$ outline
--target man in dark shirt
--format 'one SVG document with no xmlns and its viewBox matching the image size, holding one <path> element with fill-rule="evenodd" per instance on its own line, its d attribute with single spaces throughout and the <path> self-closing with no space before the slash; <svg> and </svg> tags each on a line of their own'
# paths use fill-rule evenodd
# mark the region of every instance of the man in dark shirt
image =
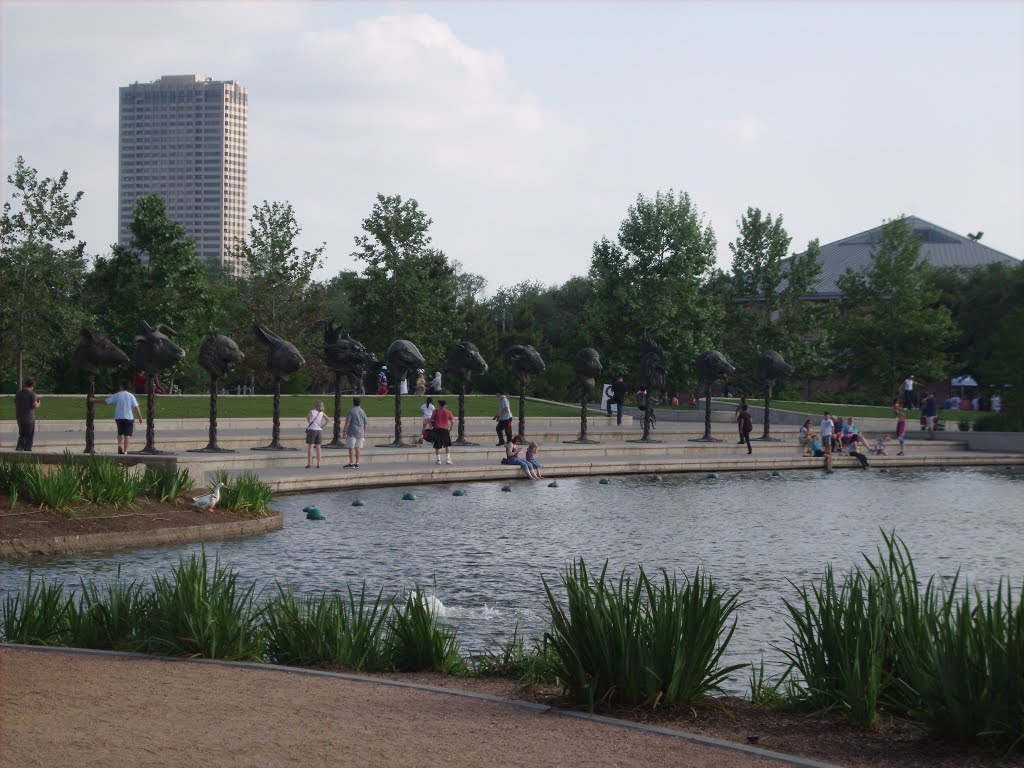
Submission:
<svg viewBox="0 0 1024 768">
<path fill-rule="evenodd" d="M 615 403 L 617 411 L 617 424 L 621 426 L 622 420 L 623 408 L 625 400 L 626 388 L 623 377 L 619 375 L 611 386 L 612 392 L 612 397 L 608 400 L 607 407 L 608 416 L 611 416 L 611 405 Z"/>
<path fill-rule="evenodd" d="M 33 446 L 35 426 L 35 409 L 39 407 L 40 403 L 38 396 L 33 392 L 36 383 L 34 378 L 30 378 L 25 381 L 24 386 L 15 396 L 15 411 L 19 434 L 15 451 L 31 451 Z"/>
</svg>

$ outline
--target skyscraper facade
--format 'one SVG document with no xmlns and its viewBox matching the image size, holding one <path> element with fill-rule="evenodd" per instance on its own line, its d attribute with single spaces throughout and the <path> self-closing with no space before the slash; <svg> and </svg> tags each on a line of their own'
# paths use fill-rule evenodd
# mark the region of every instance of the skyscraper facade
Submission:
<svg viewBox="0 0 1024 768">
<path fill-rule="evenodd" d="M 232 255 L 232 247 L 245 236 L 247 205 L 247 90 L 235 81 L 215 81 L 201 75 L 164 76 L 152 83 L 137 83 L 119 88 L 119 160 L 118 243 L 126 245 L 131 241 L 130 227 L 137 198 L 158 192 L 166 203 L 169 217 L 184 226 L 189 236 L 195 239 L 197 258 L 221 266 L 227 274 L 240 276 L 244 265 Z"/>
</svg>

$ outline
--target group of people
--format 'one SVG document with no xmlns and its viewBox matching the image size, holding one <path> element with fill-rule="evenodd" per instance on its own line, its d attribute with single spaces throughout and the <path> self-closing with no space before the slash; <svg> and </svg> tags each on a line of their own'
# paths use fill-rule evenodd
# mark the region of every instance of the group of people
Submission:
<svg viewBox="0 0 1024 768">
<path fill-rule="evenodd" d="M 354 397 L 352 406 L 346 414 L 342 435 L 346 440 L 349 462 L 342 468 L 351 469 L 358 469 L 368 421 L 366 413 L 361 407 L 361 398 Z M 307 447 L 307 461 L 306 468 L 311 468 L 314 451 L 316 458 L 316 469 L 321 467 L 322 452 L 321 450 L 323 431 L 329 420 L 324 410 L 324 401 L 316 400 L 312 409 L 308 412 L 305 439 Z"/>
<path fill-rule="evenodd" d="M 799 433 L 799 443 L 803 456 L 809 457 L 824 458 L 826 468 L 832 468 L 832 455 L 845 453 L 858 460 L 861 467 L 865 469 L 869 466 L 867 454 L 886 456 L 889 436 L 885 434 L 879 435 L 871 447 L 855 423 L 854 417 L 846 417 L 834 416 L 826 411 L 819 425 L 819 431 L 815 432 L 812 420 L 808 418 L 801 427 Z M 899 445 L 898 455 L 904 455 L 906 424 L 906 415 L 896 403 L 897 422 L 895 435 Z"/>
<path fill-rule="evenodd" d="M 424 369 L 417 369 L 415 382 L 413 386 L 413 394 L 417 395 L 432 394 L 442 394 L 441 381 L 441 374 L 438 370 L 428 384 Z M 388 395 L 388 379 L 387 366 L 383 365 L 377 375 L 376 395 Z M 407 377 L 403 377 L 398 383 L 398 395 L 409 395 L 409 381 Z M 361 387 L 361 380 L 357 382 L 357 387 Z"/>
</svg>

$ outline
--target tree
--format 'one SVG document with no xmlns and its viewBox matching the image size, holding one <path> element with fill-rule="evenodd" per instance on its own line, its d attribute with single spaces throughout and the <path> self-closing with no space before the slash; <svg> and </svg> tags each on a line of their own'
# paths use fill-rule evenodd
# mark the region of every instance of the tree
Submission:
<svg viewBox="0 0 1024 768">
<path fill-rule="evenodd" d="M 248 237 L 235 246 L 234 254 L 245 261 L 247 269 L 239 287 L 245 299 L 244 327 L 238 330 L 248 349 L 265 349 L 255 338 L 252 329 L 255 324 L 266 326 L 279 336 L 296 345 L 307 360 L 305 374 L 324 387 L 329 378 L 320 356 L 320 340 L 316 333 L 319 321 L 326 317 L 326 289 L 313 280 L 313 272 L 322 264 L 325 247 L 323 243 L 311 251 L 300 251 L 296 244 L 301 232 L 291 203 L 265 202 L 254 206 L 250 217 Z M 261 354 L 246 357 L 244 369 L 269 382 Z M 301 383 L 305 377 L 301 375 L 291 387 L 302 389 Z"/>
<path fill-rule="evenodd" d="M 861 273 L 847 272 L 838 279 L 838 286 L 844 295 L 841 318 L 838 322 L 836 343 L 847 363 L 851 382 L 871 394 L 888 398 L 896 393 L 899 381 L 912 372 L 921 381 L 937 381 L 948 376 L 950 363 L 946 350 L 957 334 L 948 307 L 937 304 L 940 294 L 935 282 L 935 270 L 920 257 L 920 243 L 903 217 L 887 223 L 883 228 L 880 242 L 868 269 Z"/>
<path fill-rule="evenodd" d="M 43 178 L 19 156 L 7 182 L 13 189 L 0 217 L 0 347 L 16 367 L 16 385 L 24 381 L 26 366 L 41 373 L 48 372 L 54 361 L 70 351 L 85 316 L 79 298 L 84 270 L 84 242 L 75 243 L 73 225 L 83 193 L 67 191 L 68 173 L 63 171 L 58 179 Z"/>
<path fill-rule="evenodd" d="M 378 195 L 370 215 L 361 223 L 365 234 L 354 238 L 357 249 L 352 256 L 366 264 L 363 273 L 364 283 L 356 299 L 362 316 L 373 319 L 366 327 L 364 344 L 381 358 L 392 341 L 403 337 L 413 341 L 424 356 L 428 366 L 443 365 L 447 347 L 462 326 L 456 313 L 457 299 L 456 271 L 443 252 L 430 247 L 429 227 L 432 222 L 413 199 L 403 201 L 401 197 Z"/>
<path fill-rule="evenodd" d="M 688 193 L 658 192 L 653 199 L 639 195 L 621 224 L 616 243 L 604 238 L 594 244 L 589 275 L 593 285 L 593 295 L 582 314 L 581 332 L 602 354 L 602 363 L 609 370 L 635 375 L 639 367 L 641 338 L 646 333 L 663 345 L 669 360 L 669 378 L 678 381 L 690 375 L 694 356 L 718 342 L 723 310 L 720 297 L 706 290 L 715 258 L 716 241 L 711 227 L 704 225 Z"/>
<path fill-rule="evenodd" d="M 774 219 L 759 209 L 749 207 L 738 223 L 739 237 L 728 245 L 733 255 L 732 272 L 727 309 L 728 318 L 725 345 L 731 361 L 737 368 L 736 379 L 749 391 L 759 391 L 760 385 L 754 378 L 755 362 L 764 350 L 773 349 L 792 365 L 802 379 L 822 374 L 822 325 L 825 320 L 822 309 L 806 300 L 821 274 L 818 240 L 809 241 L 805 254 L 787 258 L 791 238 L 785 229 L 781 215 Z"/>
</svg>

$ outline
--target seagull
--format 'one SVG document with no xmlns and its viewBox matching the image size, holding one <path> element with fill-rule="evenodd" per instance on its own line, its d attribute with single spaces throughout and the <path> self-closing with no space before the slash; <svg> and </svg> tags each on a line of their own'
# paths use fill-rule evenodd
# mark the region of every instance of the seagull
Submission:
<svg viewBox="0 0 1024 768">
<path fill-rule="evenodd" d="M 209 513 L 212 513 L 214 508 L 219 501 L 220 497 L 220 488 L 225 487 L 224 483 L 218 482 L 215 487 L 213 493 L 195 498 L 192 502 L 192 506 L 200 510 L 204 510 Z"/>
</svg>

